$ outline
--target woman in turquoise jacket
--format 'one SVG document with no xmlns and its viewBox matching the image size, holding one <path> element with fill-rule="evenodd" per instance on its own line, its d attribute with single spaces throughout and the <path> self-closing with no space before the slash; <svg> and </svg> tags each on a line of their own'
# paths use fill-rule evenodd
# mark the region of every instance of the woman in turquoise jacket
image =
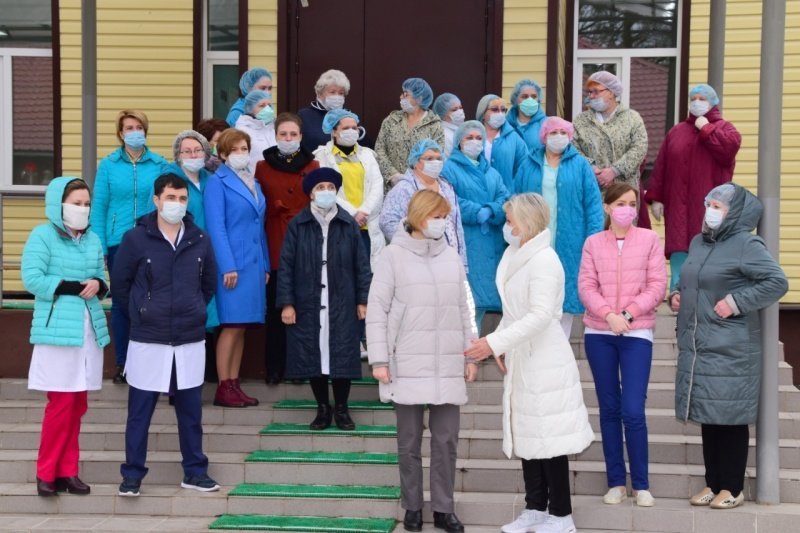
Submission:
<svg viewBox="0 0 800 533">
<path fill-rule="evenodd" d="M 99 300 L 108 292 L 104 271 L 103 251 L 98 236 L 89 229 L 90 193 L 85 182 L 75 177 L 58 177 L 48 185 L 45 198 L 45 212 L 48 222 L 33 229 L 23 249 L 21 274 L 24 286 L 35 298 L 30 340 L 34 346 L 29 373 L 28 389 L 47 391 L 48 402 L 43 415 L 41 442 L 37 462 L 37 490 L 40 496 L 52 496 L 61 491 L 87 495 L 91 489 L 78 478 L 80 420 L 87 409 L 87 390 L 100 390 L 102 383 L 103 347 L 110 343 L 105 315 Z"/>
<path fill-rule="evenodd" d="M 552 244 L 565 270 L 565 294 L 563 306 L 562 326 L 569 337 L 573 315 L 583 313 L 584 309 L 578 295 L 577 281 L 584 242 L 590 236 L 603 230 L 605 218 L 602 199 L 597 180 L 588 161 L 570 144 L 575 131 L 571 123 L 558 117 L 548 117 L 542 125 L 540 133 L 541 146 L 533 151 L 521 173 L 519 192 L 534 192 L 543 196 L 551 211 L 549 228 L 551 232 Z"/>
<path fill-rule="evenodd" d="M 476 323 L 479 329 L 486 312 L 501 312 L 502 306 L 495 282 L 497 267 L 506 247 L 502 230 L 505 220 L 505 213 L 502 207 L 510 195 L 499 172 L 490 166 L 484 155 L 486 131 L 479 121 L 467 121 L 459 127 L 455 134 L 452 151 L 442 171 L 442 177 L 452 184 L 457 195 L 462 218 L 469 269 L 467 277 L 473 294 L 476 310 Z"/>
<path fill-rule="evenodd" d="M 92 228 L 100 239 L 109 270 L 113 267 L 115 254 L 124 234 L 133 227 L 138 218 L 154 210 L 152 199 L 154 182 L 167 162 L 162 156 L 149 150 L 146 145 L 146 137 L 149 126 L 148 118 L 143 112 L 135 110 L 123 110 L 117 115 L 116 132 L 121 145 L 100 162 L 95 179 L 93 208 L 90 217 Z M 129 323 L 122 311 L 112 303 L 111 321 L 116 357 L 117 371 L 113 383 L 124 383 L 123 373 L 127 350 Z"/>
<path fill-rule="evenodd" d="M 510 98 L 512 106 L 507 116 L 507 121 L 523 139 L 530 152 L 542 146 L 539 136 L 541 125 L 547 117 L 541 101 L 541 87 L 534 80 L 522 79 L 515 85 Z"/>
<path fill-rule="evenodd" d="M 507 190 L 512 194 L 517 192 L 518 173 L 529 153 L 527 145 L 514 128 L 507 120 L 507 107 L 504 100 L 496 95 L 490 94 L 482 97 L 477 107 L 476 120 L 481 122 L 486 129 L 484 153 L 492 167 L 498 171 Z"/>
</svg>

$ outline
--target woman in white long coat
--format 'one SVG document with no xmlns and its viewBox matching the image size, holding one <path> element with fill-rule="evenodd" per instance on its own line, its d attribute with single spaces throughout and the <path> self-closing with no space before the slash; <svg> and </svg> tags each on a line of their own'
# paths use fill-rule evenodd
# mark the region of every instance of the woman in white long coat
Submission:
<svg viewBox="0 0 800 533">
<path fill-rule="evenodd" d="M 513 196 L 504 206 L 507 219 L 503 232 L 508 246 L 498 267 L 496 281 L 503 306 L 503 318 L 495 332 L 474 342 L 464 355 L 480 360 L 492 355 L 505 373 L 503 403 L 503 451 L 510 459 L 513 455 L 521 459 L 526 491 L 526 508 L 515 521 L 502 527 L 505 533 L 521 533 L 535 529 L 537 533 L 574 533 L 570 495 L 568 455 L 582 452 L 595 439 L 583 400 L 579 373 L 571 347 L 560 325 L 564 295 L 564 272 L 556 252 L 550 247 L 549 208 L 541 196 L 534 192 Z"/>
</svg>

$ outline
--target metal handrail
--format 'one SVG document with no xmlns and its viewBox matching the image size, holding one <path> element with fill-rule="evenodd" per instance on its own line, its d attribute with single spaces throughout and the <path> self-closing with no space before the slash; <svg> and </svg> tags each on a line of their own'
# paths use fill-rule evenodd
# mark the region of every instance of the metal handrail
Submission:
<svg viewBox="0 0 800 533">
<path fill-rule="evenodd" d="M 4 292 L 3 288 L 4 280 L 4 274 L 7 266 L 20 268 L 20 261 L 11 261 L 6 264 L 5 257 L 5 243 L 3 238 L 4 224 L 4 210 L 6 198 L 31 199 L 40 199 L 44 197 L 45 193 L 27 192 L 4 191 L 0 190 L 0 308 L 2 308 L 4 297 Z"/>
</svg>

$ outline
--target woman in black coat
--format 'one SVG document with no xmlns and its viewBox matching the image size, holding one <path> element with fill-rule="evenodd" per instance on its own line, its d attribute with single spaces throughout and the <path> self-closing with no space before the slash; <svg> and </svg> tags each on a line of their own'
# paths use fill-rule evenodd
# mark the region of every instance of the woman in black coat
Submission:
<svg viewBox="0 0 800 533">
<path fill-rule="evenodd" d="M 371 278 L 368 252 L 363 245 L 359 227 L 351 215 L 336 206 L 336 193 L 342 185 L 342 175 L 332 168 L 321 168 L 308 173 L 303 180 L 303 190 L 313 201 L 289 223 L 280 258 L 276 307 L 282 308 L 281 320 L 287 325 L 287 379 L 309 379 L 318 406 L 317 415 L 309 427 L 313 430 L 322 430 L 330 426 L 333 417 L 339 430 L 351 430 L 356 427 L 349 414 L 347 405 L 351 380 L 361 378 L 360 340 Z M 335 408 L 331 410 L 328 393 L 328 378 L 332 380 Z"/>
</svg>

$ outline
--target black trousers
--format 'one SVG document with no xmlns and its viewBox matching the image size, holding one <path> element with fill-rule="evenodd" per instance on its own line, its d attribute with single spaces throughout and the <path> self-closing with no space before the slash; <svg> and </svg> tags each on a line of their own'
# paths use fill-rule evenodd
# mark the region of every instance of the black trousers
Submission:
<svg viewBox="0 0 800 533">
<path fill-rule="evenodd" d="M 720 425 L 702 424 L 701 429 L 703 454 L 706 471 L 705 477 L 707 485 L 714 493 L 718 493 L 722 490 L 728 490 L 736 498 L 743 489 L 744 477 L 747 461 L 749 442 L 749 427 L 745 425 Z"/>
<path fill-rule="evenodd" d="M 572 514 L 569 480 L 570 481 L 568 457 L 564 455 L 547 459 L 534 459 L 530 460 L 522 459 L 522 465 L 526 496 L 526 508 L 545 512 L 549 511 L 551 515 L 562 517 Z"/>
<path fill-rule="evenodd" d="M 328 375 L 323 375 L 309 379 L 311 388 L 318 405 L 329 404 Z M 330 380 L 333 391 L 335 405 L 347 407 L 351 384 L 351 380 L 344 378 Z"/>
<path fill-rule="evenodd" d="M 281 320 L 281 315 L 282 309 L 276 307 L 277 293 L 277 285 L 278 271 L 274 270 L 270 272 L 270 279 L 267 285 L 267 306 L 265 352 L 265 369 L 267 377 L 275 377 L 281 379 L 284 377 L 286 366 L 286 327 Z"/>
</svg>

